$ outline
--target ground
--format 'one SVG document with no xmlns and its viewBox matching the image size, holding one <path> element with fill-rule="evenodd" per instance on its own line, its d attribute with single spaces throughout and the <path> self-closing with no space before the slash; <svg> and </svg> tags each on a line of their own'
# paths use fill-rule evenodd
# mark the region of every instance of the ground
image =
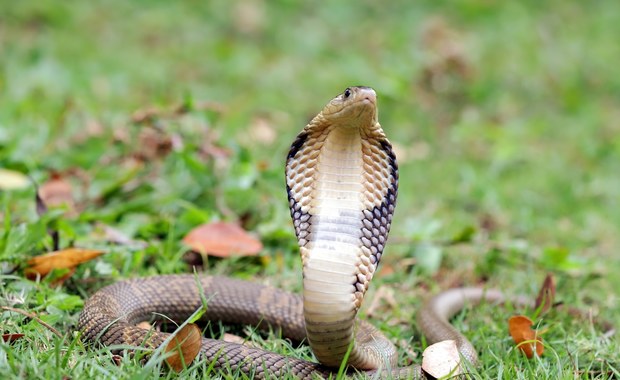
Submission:
<svg viewBox="0 0 620 380">
<path fill-rule="evenodd" d="M 58 330 L 60 337 L 30 317 L 3 310 L 2 334 L 23 333 L 14 343 L 0 343 L 0 374 L 5 378 L 105 378 L 200 377 L 206 364 L 196 363 L 179 375 L 167 371 L 161 361 L 124 357 L 117 366 L 106 349 L 84 348 L 74 330 L 84 300 L 98 288 L 121 278 L 190 271 L 182 238 L 198 224 L 220 220 L 238 222 L 266 245 L 259 258 L 208 259 L 207 270 L 300 291 L 299 260 L 287 207 L 283 173 L 285 154 L 295 135 L 326 102 L 349 85 L 368 85 L 378 92 L 381 123 L 395 147 L 400 163 L 400 193 L 390 240 L 369 297 L 378 296 L 377 302 L 367 301 L 362 312 L 401 348 L 401 363 L 419 362 L 423 345 L 413 319 L 424 298 L 440 290 L 460 285 L 497 286 L 507 293 L 535 296 L 547 272 L 557 281 L 556 301 L 597 316 L 593 321 L 557 309 L 534 320 L 542 331 L 547 352 L 539 359 L 524 359 L 507 334 L 507 317 L 527 311 L 485 307 L 461 313 L 454 322 L 479 348 L 482 360 L 477 378 L 611 378 L 620 376 L 619 338 L 605 338 L 596 321 L 620 321 L 620 255 L 620 160 L 620 75 L 616 72 L 620 54 L 620 7 L 616 1 L 578 2 L 495 2 L 467 0 L 451 2 L 312 2 L 300 5 L 288 1 L 130 2 L 21 1 L 4 4 L 0 22 L 0 167 L 29 175 L 40 187 L 55 177 L 71 185 L 71 206 L 37 214 L 34 189 L 0 190 L 0 254 L 2 273 L 0 305 L 32 312 Z M 72 246 L 101 249 L 107 254 L 83 265 L 58 288 L 50 279 L 27 281 L 22 270 L 30 257 L 54 250 L 53 230 L 58 231 L 60 249 Z M 308 348 L 290 349 L 284 340 L 250 334 L 263 347 L 301 357 L 309 357 Z M 113 243 L 110 230 L 123 241 Z"/>
</svg>

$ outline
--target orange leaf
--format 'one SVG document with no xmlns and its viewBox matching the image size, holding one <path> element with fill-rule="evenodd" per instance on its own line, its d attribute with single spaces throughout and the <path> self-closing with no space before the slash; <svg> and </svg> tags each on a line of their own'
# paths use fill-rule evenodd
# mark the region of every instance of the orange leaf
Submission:
<svg viewBox="0 0 620 380">
<path fill-rule="evenodd" d="M 384 263 L 386 264 L 381 265 L 380 270 L 379 268 L 378 275 L 381 276 L 385 276 L 393 274 L 395 271 L 393 266 L 388 263 Z"/>
<path fill-rule="evenodd" d="M 53 287 L 59 286 L 61 285 L 74 274 L 76 270 L 75 267 L 74 267 L 70 269 L 65 273 L 56 278 L 53 279 L 50 284 Z"/>
<path fill-rule="evenodd" d="M 242 256 L 250 256 L 257 255 L 263 248 L 262 243 L 235 224 L 222 222 L 215 222 L 201 225 L 193 229 L 185 236 L 183 240 L 192 250 L 220 257 L 228 257 L 233 255 Z"/>
<path fill-rule="evenodd" d="M 536 299 L 535 306 L 536 310 L 540 308 L 540 313 L 543 314 L 547 312 L 553 305 L 556 291 L 555 282 L 552 274 L 548 274 L 545 279 Z"/>
<path fill-rule="evenodd" d="M 544 350 L 544 346 L 540 337 L 536 330 L 531 329 L 533 322 L 527 317 L 520 315 L 514 316 L 509 319 L 509 331 L 513 339 L 517 346 L 528 358 L 532 358 L 535 352 L 537 356 L 541 356 Z"/>
<path fill-rule="evenodd" d="M 199 353 L 201 345 L 201 334 L 200 330 L 196 324 L 188 324 L 177 332 L 166 348 L 165 352 L 171 355 L 166 358 L 166 361 L 171 368 L 177 372 L 179 372 L 190 364 Z"/>
<path fill-rule="evenodd" d="M 31 280 L 36 278 L 37 274 L 42 277 L 45 276 L 55 269 L 71 269 L 80 264 L 91 260 L 103 254 L 103 251 L 98 250 L 75 248 L 69 248 L 62 250 L 53 252 L 37 256 L 32 258 L 27 262 L 28 266 L 24 272 L 27 278 L 31 279 Z"/>
<path fill-rule="evenodd" d="M 21 333 L 14 333 L 12 334 L 3 334 L 2 337 L 3 341 L 6 342 L 11 343 L 23 337 L 25 335 Z"/>
</svg>

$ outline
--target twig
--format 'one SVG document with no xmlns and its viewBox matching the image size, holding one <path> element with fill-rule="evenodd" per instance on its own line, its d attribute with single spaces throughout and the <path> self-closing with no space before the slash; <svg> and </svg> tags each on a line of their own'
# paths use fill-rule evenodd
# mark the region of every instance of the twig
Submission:
<svg viewBox="0 0 620 380">
<path fill-rule="evenodd" d="M 1 306 L 0 308 L 7 311 L 10 311 L 18 313 L 35 320 L 43 326 L 45 327 L 53 333 L 60 338 L 62 338 L 63 337 L 61 333 L 53 327 L 47 323 L 42 320 L 34 314 L 21 309 L 14 308 L 6 306 Z"/>
</svg>

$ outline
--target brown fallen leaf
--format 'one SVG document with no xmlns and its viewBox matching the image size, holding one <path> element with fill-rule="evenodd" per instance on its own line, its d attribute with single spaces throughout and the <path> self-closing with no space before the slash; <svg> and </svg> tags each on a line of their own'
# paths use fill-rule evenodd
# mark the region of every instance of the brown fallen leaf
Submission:
<svg viewBox="0 0 620 380">
<path fill-rule="evenodd" d="M 421 366 L 424 371 L 435 378 L 443 378 L 450 377 L 461 374 L 462 372 L 460 364 L 461 359 L 455 340 L 444 340 L 429 346 L 424 350 L 423 354 L 422 364 Z"/>
<path fill-rule="evenodd" d="M 207 139 L 203 143 L 200 148 L 200 153 L 207 159 L 217 159 L 221 161 L 225 161 L 232 156 L 232 150 L 216 145 L 216 143 Z"/>
<path fill-rule="evenodd" d="M 121 355 L 115 354 L 111 357 L 112 361 L 116 366 L 120 366 L 122 363 L 123 357 Z"/>
<path fill-rule="evenodd" d="M 465 40 L 466 32 L 457 29 L 444 17 L 431 17 L 421 24 L 419 51 L 424 58 L 424 62 L 420 68 L 415 88 L 416 102 L 435 117 L 434 121 L 442 131 L 454 124 L 454 122 L 468 105 L 466 102 L 467 96 L 466 90 L 471 82 L 475 77 L 475 68 L 472 62 Z"/>
<path fill-rule="evenodd" d="M 132 122 L 138 124 L 147 124 L 152 123 L 153 120 L 162 116 L 162 111 L 153 107 L 147 107 L 149 108 L 140 109 L 135 111 L 132 116 L 131 119 Z"/>
<path fill-rule="evenodd" d="M 266 7 L 264 2 L 260 1 L 245 1 L 236 3 L 232 10 L 234 15 L 232 18 L 235 29 L 242 34 L 248 36 L 254 36 L 259 37 L 265 26 L 268 22 L 268 17 L 266 17 Z"/>
<path fill-rule="evenodd" d="M 394 267 L 388 263 L 385 263 L 379 267 L 379 269 L 377 273 L 377 276 L 381 277 L 382 276 L 387 276 L 393 274 L 395 271 Z"/>
<path fill-rule="evenodd" d="M 266 116 L 255 116 L 251 122 L 249 129 L 249 137 L 255 142 L 265 145 L 269 145 L 273 143 L 278 136 L 278 134 L 273 125 L 272 121 Z"/>
<path fill-rule="evenodd" d="M 12 333 L 14 334 L 8 333 L 10 334 L 3 334 L 2 337 L 3 341 L 7 343 L 11 343 L 23 337 L 25 335 L 21 333 Z"/>
<path fill-rule="evenodd" d="M 37 275 L 43 277 L 50 273 L 53 269 L 67 269 L 71 270 L 80 264 L 91 260 L 99 256 L 105 252 L 98 250 L 75 248 L 68 248 L 62 250 L 40 255 L 32 258 L 27 262 L 27 266 L 24 273 L 28 279 L 36 279 Z"/>
<path fill-rule="evenodd" d="M 41 200 L 47 208 L 54 207 L 67 207 L 71 213 L 75 208 L 75 204 L 72 187 L 70 183 L 57 174 L 53 174 L 51 179 L 40 186 L 38 193 Z"/>
<path fill-rule="evenodd" d="M 94 119 L 88 119 L 83 123 L 83 127 L 70 136 L 69 144 L 73 146 L 79 146 L 84 144 L 90 139 L 101 138 L 105 137 L 106 128 L 101 121 Z"/>
<path fill-rule="evenodd" d="M 397 307 L 398 303 L 396 300 L 393 288 L 383 285 L 381 285 L 377 290 L 375 295 L 373 298 L 371 303 L 366 312 L 369 317 L 378 315 L 387 310 L 392 310 Z"/>
<path fill-rule="evenodd" d="M 50 286 L 55 287 L 59 286 L 61 285 L 75 273 L 76 269 L 74 266 L 73 268 L 68 269 L 65 273 L 61 273 L 57 278 L 53 278 L 51 282 L 50 281 Z"/>
<path fill-rule="evenodd" d="M 540 311 L 540 315 L 544 314 L 551 309 L 554 303 L 555 296 L 556 290 L 555 281 L 552 274 L 547 274 L 535 302 L 535 309 Z"/>
<path fill-rule="evenodd" d="M 149 322 L 143 321 L 138 323 L 137 322 L 136 326 L 142 329 L 147 330 L 151 330 L 153 327 Z"/>
<path fill-rule="evenodd" d="M 222 338 L 222 340 L 226 342 L 239 344 L 242 345 L 246 344 L 246 340 L 240 336 L 228 333 L 225 333 Z"/>
<path fill-rule="evenodd" d="M 145 242 L 140 240 L 134 240 L 129 236 L 122 231 L 118 229 L 108 225 L 101 223 L 97 223 L 96 228 L 93 234 L 95 236 L 99 239 L 101 239 L 109 243 L 115 244 L 123 246 L 128 246 L 143 249 L 149 245 Z"/>
<path fill-rule="evenodd" d="M 529 358 L 533 357 L 535 352 L 537 356 L 542 356 L 544 349 L 544 345 L 537 331 L 532 329 L 533 322 L 528 317 L 521 315 L 517 316 L 514 316 L 509 319 L 509 331 L 518 348 Z"/>
<path fill-rule="evenodd" d="M 218 257 L 241 256 L 252 256 L 256 255 L 262 250 L 263 246 L 261 242 L 249 234 L 236 224 L 223 222 L 215 222 L 198 226 L 189 232 L 183 239 L 184 243 L 188 245 L 192 250 Z"/>
<path fill-rule="evenodd" d="M 166 361 L 171 368 L 177 372 L 179 372 L 188 366 L 193 361 L 200 351 L 201 343 L 201 332 L 199 328 L 196 324 L 188 324 L 178 331 L 168 345 L 164 351 L 170 355 L 166 359 Z"/>
<path fill-rule="evenodd" d="M 155 128 L 145 127 L 141 128 L 138 136 L 139 144 L 139 148 L 136 153 L 136 158 L 147 162 L 160 159 L 167 156 L 172 150 L 172 141 L 170 136 L 163 131 Z"/>
</svg>

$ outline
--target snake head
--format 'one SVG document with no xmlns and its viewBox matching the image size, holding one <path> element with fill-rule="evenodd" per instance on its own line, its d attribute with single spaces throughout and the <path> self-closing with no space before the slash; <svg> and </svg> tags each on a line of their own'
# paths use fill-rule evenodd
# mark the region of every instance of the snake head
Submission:
<svg viewBox="0 0 620 380">
<path fill-rule="evenodd" d="M 349 127 L 358 128 L 369 126 L 374 126 L 378 122 L 377 101 L 377 96 L 375 92 L 372 88 L 363 86 L 355 86 L 347 88 L 340 94 L 331 100 L 325 107 L 322 112 L 322 116 L 331 124 L 341 125 Z"/>
</svg>

